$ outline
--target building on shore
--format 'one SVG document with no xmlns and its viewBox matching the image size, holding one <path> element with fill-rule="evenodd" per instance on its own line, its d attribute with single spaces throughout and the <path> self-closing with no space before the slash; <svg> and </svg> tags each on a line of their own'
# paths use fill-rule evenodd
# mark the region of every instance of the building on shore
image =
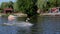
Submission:
<svg viewBox="0 0 60 34">
<path fill-rule="evenodd" d="M 13 13 L 14 12 L 12 8 L 5 8 L 3 9 L 3 13 L 6 13 L 4 14 L 9 13 Z"/>
</svg>

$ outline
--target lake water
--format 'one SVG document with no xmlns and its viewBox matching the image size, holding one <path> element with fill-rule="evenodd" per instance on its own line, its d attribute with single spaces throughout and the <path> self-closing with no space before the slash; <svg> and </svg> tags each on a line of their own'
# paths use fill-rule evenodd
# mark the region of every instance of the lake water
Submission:
<svg viewBox="0 0 60 34">
<path fill-rule="evenodd" d="M 41 30 L 42 28 L 42 33 L 40 34 L 60 34 L 60 16 L 45 16 L 40 18 L 43 18 L 43 20 L 41 22 L 39 21 L 38 20 L 39 24 L 41 24 L 41 25 L 37 25 L 42 27 Z M 40 19 L 40 20 L 41 20 L 42 19 Z"/>
<path fill-rule="evenodd" d="M 42 16 L 40 17 L 39 17 L 35 18 L 37 17 L 33 18 L 31 19 L 33 20 L 29 21 L 35 25 L 30 28 L 26 29 L 14 26 L 10 26 L 0 25 L 0 34 L 28 34 L 26 33 L 31 34 L 60 34 L 60 16 Z M 8 17 L 0 17 L 0 24 L 7 23 L 9 22 L 7 18 Z M 26 18 L 22 17 L 18 18 L 12 22 L 18 22 L 25 21 Z"/>
</svg>

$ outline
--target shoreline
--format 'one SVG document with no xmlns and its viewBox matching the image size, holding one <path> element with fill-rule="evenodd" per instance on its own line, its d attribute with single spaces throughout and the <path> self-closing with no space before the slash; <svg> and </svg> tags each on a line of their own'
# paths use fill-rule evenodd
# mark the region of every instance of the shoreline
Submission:
<svg viewBox="0 0 60 34">
<path fill-rule="evenodd" d="M 0 13 L 0 17 L 1 16 L 5 15 L 3 16 L 7 15 L 5 16 L 11 15 L 15 15 L 19 17 L 27 17 L 27 14 L 22 13 L 18 13 L 8 14 Z M 41 13 L 43 14 L 39 14 L 39 16 L 60 16 L 60 13 Z"/>
<path fill-rule="evenodd" d="M 19 17 L 27 17 L 27 14 L 22 13 L 18 13 L 8 14 L 0 13 L 0 16 L 6 16 L 11 15 L 15 15 Z"/>
<path fill-rule="evenodd" d="M 43 13 L 39 15 L 46 16 L 60 16 L 60 13 Z"/>
</svg>

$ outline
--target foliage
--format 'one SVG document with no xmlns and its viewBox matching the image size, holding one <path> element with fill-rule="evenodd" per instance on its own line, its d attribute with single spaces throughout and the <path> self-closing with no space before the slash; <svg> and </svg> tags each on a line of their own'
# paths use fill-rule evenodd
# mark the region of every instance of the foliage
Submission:
<svg viewBox="0 0 60 34">
<path fill-rule="evenodd" d="M 2 9 L 7 8 L 8 8 L 8 3 L 6 2 L 2 2 L 1 7 Z"/>
<path fill-rule="evenodd" d="M 2 10 L 6 8 L 11 8 L 9 7 L 13 8 L 13 2 L 11 1 L 9 2 L 2 2 L 1 6 L 0 7 L 0 12 L 4 11 Z"/>
<path fill-rule="evenodd" d="M 38 8 L 41 9 L 46 10 L 50 8 L 56 7 L 60 7 L 60 0 L 47 0 L 49 1 L 43 0 L 38 0 L 37 3 Z"/>
<path fill-rule="evenodd" d="M 31 0 L 27 1 L 29 0 L 17 0 L 17 6 L 19 9 L 18 10 L 20 11 L 24 11 L 29 8 L 30 5 L 34 3 L 31 2 Z"/>
<path fill-rule="evenodd" d="M 3 10 L 0 10 L 0 14 L 2 11 Z"/>
<path fill-rule="evenodd" d="M 28 16 L 32 16 L 38 13 L 35 11 L 37 11 L 36 0 L 17 0 L 16 5 L 18 7 L 15 7 L 19 10 L 17 11 L 22 11 L 22 12 L 27 14 Z"/>
<path fill-rule="evenodd" d="M 57 0 L 57 3 L 60 8 L 60 0 Z"/>
<path fill-rule="evenodd" d="M 43 11 L 46 11 L 47 9 L 47 1 L 45 0 L 37 0 L 37 6 L 39 10 L 40 8 L 41 12 Z"/>
<path fill-rule="evenodd" d="M 13 8 L 13 2 L 11 1 L 9 2 L 2 2 L 1 7 L 2 9 L 7 8 L 11 8 L 9 7 Z"/>
<path fill-rule="evenodd" d="M 18 9 L 17 4 L 18 3 L 14 2 L 13 7 L 15 12 L 18 12 Z"/>
<path fill-rule="evenodd" d="M 56 0 L 50 0 L 48 1 L 48 4 L 47 4 L 48 6 L 50 5 L 50 7 L 56 7 Z M 49 5 L 48 5 L 49 4 Z"/>
<path fill-rule="evenodd" d="M 37 0 L 37 5 L 39 9 L 43 9 L 43 4 L 45 8 L 46 7 L 46 3 L 45 0 Z"/>
<path fill-rule="evenodd" d="M 48 0 L 49 4 L 48 5 L 50 8 L 53 7 L 60 7 L 60 0 Z M 50 5 L 51 6 L 49 6 L 49 5 Z"/>
<path fill-rule="evenodd" d="M 13 8 L 13 4 L 14 4 L 12 1 L 8 2 L 9 6 L 9 7 Z"/>
<path fill-rule="evenodd" d="M 2 2 L 1 7 L 1 9 L 7 8 L 11 8 L 10 7 L 14 9 L 16 11 L 22 12 L 27 14 L 31 16 L 35 16 L 33 15 L 37 14 L 37 11 L 36 13 L 37 9 L 41 9 L 45 11 L 47 11 L 47 9 L 54 7 L 60 7 L 60 0 L 47 0 L 49 1 L 43 0 L 15 0 L 17 1 L 13 3 L 12 1 L 8 2 Z"/>
</svg>

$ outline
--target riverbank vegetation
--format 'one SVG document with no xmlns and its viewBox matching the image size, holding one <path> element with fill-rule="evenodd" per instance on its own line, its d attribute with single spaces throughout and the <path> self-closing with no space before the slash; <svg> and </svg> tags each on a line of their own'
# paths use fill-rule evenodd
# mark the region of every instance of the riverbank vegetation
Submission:
<svg viewBox="0 0 60 34">
<path fill-rule="evenodd" d="M 41 14 L 39 13 L 44 13 L 48 12 L 49 9 L 55 7 L 60 7 L 60 0 L 16 0 L 15 2 L 9 1 L 11 2 L 2 2 L 2 4 L 0 6 L 0 12 L 1 12 L 5 11 L 2 9 L 7 8 L 13 8 L 14 12 L 18 12 L 17 13 L 21 12 L 27 14 L 28 16 L 29 17 L 38 15 L 38 13 Z M 38 12 L 38 10 L 39 10 L 39 11 Z"/>
</svg>

